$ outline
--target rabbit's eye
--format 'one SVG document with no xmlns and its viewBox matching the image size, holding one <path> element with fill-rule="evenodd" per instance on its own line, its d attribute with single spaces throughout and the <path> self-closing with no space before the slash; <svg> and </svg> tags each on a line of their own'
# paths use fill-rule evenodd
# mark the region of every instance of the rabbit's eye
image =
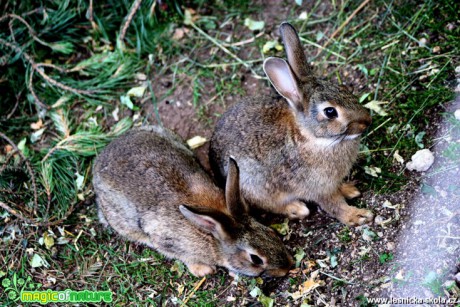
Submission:
<svg viewBox="0 0 460 307">
<path fill-rule="evenodd" d="M 338 116 L 338 114 L 336 109 L 332 107 L 328 107 L 324 109 L 324 111 L 325 115 L 330 119 L 339 117 Z"/>
<path fill-rule="evenodd" d="M 255 265 L 263 265 L 263 261 L 260 257 L 256 255 L 250 254 L 251 262 Z"/>
</svg>

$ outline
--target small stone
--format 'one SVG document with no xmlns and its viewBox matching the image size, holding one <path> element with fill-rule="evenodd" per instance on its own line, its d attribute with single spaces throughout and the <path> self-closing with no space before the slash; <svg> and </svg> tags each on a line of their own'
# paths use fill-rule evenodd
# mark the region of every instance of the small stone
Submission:
<svg viewBox="0 0 460 307">
<path fill-rule="evenodd" d="M 384 219 L 381 215 L 377 215 L 374 220 L 375 224 L 380 225 L 383 223 Z"/>
<path fill-rule="evenodd" d="M 440 46 L 435 46 L 432 50 L 433 53 L 439 53 L 441 50 Z"/>
<path fill-rule="evenodd" d="M 412 156 L 411 161 L 406 164 L 407 169 L 414 171 L 422 172 L 427 170 L 430 168 L 434 161 L 434 156 L 432 152 L 428 149 L 423 149 L 418 151 Z"/>
<path fill-rule="evenodd" d="M 458 120 L 460 120 L 460 109 L 457 109 L 454 113 L 455 118 Z"/>
<path fill-rule="evenodd" d="M 395 249 L 395 243 L 393 242 L 389 242 L 386 244 L 387 250 L 391 251 Z"/>
<path fill-rule="evenodd" d="M 426 38 L 422 38 L 418 41 L 419 47 L 425 47 L 427 43 L 427 39 Z"/>
</svg>

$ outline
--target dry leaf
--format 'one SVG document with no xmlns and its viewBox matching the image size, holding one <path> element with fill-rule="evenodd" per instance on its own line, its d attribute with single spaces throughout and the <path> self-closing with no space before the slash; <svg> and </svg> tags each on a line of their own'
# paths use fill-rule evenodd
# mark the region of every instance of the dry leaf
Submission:
<svg viewBox="0 0 460 307">
<path fill-rule="evenodd" d="M 42 119 L 40 119 L 35 123 L 33 123 L 29 126 L 34 130 L 38 130 L 42 128 L 43 127 L 43 123 Z"/>
<path fill-rule="evenodd" d="M 177 41 L 181 40 L 184 37 L 185 33 L 186 35 L 189 31 L 190 30 L 184 27 L 180 27 L 182 28 L 176 28 L 173 34 L 172 39 L 176 40 Z"/>
<path fill-rule="evenodd" d="M 372 101 L 364 105 L 364 107 L 374 111 L 381 116 L 387 116 L 388 114 L 382 107 L 381 105 L 388 104 L 388 102 L 386 101 L 380 101 L 372 100 Z"/>
<path fill-rule="evenodd" d="M 200 136 L 196 136 L 188 140 L 187 141 L 188 146 L 192 149 L 195 149 L 202 146 L 203 145 L 207 142 L 207 139 Z"/>
</svg>

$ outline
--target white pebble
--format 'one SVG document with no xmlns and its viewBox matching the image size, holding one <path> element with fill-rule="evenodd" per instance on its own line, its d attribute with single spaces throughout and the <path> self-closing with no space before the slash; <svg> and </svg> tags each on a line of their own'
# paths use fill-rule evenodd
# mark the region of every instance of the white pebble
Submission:
<svg viewBox="0 0 460 307">
<path fill-rule="evenodd" d="M 427 170 L 430 168 L 434 161 L 434 156 L 432 152 L 428 149 L 423 149 L 418 151 L 411 157 L 412 161 L 411 161 L 406 164 L 407 169 L 422 172 Z"/>
<path fill-rule="evenodd" d="M 454 113 L 455 118 L 458 120 L 460 120 L 460 109 L 457 109 Z"/>
</svg>

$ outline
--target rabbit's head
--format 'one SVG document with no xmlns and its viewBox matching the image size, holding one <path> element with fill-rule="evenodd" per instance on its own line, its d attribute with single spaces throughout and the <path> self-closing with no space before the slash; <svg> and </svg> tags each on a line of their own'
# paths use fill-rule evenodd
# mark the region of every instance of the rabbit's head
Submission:
<svg viewBox="0 0 460 307">
<path fill-rule="evenodd" d="M 270 81 L 275 88 L 288 102 L 295 113 L 297 122 L 303 129 L 317 138 L 324 138 L 334 141 L 341 141 L 354 139 L 361 135 L 371 123 L 371 118 L 369 112 L 359 104 L 357 98 L 344 86 L 337 86 L 329 82 L 316 78 L 305 56 L 296 30 L 288 23 L 284 23 L 279 27 L 286 51 L 288 61 L 275 57 L 267 58 L 264 63 L 264 70 Z"/>
<path fill-rule="evenodd" d="M 285 276 L 293 264 L 293 260 L 283 243 L 274 230 L 261 224 L 248 215 L 246 205 L 240 196 L 239 181 L 239 171 L 236 162 L 230 157 L 229 162 L 229 170 L 225 190 L 225 196 L 227 207 L 227 212 L 222 212 L 213 208 L 181 205 L 179 210 L 191 223 L 213 236 L 218 242 L 223 259 L 221 265 L 227 268 L 234 273 L 252 276 L 264 275 L 274 277 Z"/>
</svg>

